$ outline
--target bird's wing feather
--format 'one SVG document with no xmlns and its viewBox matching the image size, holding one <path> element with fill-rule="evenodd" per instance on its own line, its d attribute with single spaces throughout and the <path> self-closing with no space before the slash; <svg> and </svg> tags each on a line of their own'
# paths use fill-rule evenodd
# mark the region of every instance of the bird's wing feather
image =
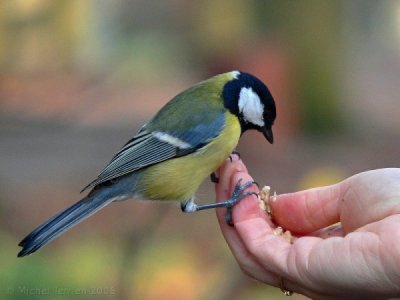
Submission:
<svg viewBox="0 0 400 300">
<path fill-rule="evenodd" d="M 155 131 L 148 132 L 145 127 L 118 152 L 95 180 L 85 187 L 82 191 L 100 184 L 127 174 L 169 159 L 186 155 L 193 152 L 202 147 L 218 135 L 223 128 L 225 120 L 224 114 L 219 114 L 212 122 L 200 123 L 190 129 L 181 130 Z"/>
</svg>

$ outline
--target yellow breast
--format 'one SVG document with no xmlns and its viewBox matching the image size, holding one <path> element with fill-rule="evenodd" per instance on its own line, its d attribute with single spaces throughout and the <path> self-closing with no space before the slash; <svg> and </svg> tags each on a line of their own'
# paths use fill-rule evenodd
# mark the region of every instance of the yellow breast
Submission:
<svg viewBox="0 0 400 300">
<path fill-rule="evenodd" d="M 226 124 L 229 126 L 225 126 L 219 137 L 215 139 L 198 151 L 191 154 L 166 161 L 147 168 L 143 173 L 143 176 L 138 184 L 144 197 L 154 200 L 173 200 L 184 201 L 190 199 L 194 194 L 204 179 L 217 169 L 232 152 L 235 148 L 239 140 L 241 131 L 240 125 L 237 117 L 227 112 L 226 115 Z"/>
</svg>

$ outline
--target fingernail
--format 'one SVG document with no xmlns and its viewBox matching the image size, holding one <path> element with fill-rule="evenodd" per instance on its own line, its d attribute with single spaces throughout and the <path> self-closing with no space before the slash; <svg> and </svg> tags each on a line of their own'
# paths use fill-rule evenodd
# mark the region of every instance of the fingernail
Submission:
<svg viewBox="0 0 400 300">
<path fill-rule="evenodd" d="M 277 194 L 275 190 L 273 196 L 270 197 L 270 201 L 272 202 L 276 202 L 277 200 Z"/>
</svg>

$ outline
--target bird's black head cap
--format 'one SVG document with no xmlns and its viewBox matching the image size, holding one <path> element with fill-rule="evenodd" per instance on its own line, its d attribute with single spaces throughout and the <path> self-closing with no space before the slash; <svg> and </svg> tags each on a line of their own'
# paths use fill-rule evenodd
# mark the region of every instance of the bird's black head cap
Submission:
<svg viewBox="0 0 400 300">
<path fill-rule="evenodd" d="M 255 129 L 262 132 L 269 142 L 273 143 L 272 126 L 276 117 L 276 111 L 275 102 L 270 92 L 264 83 L 254 76 L 248 73 L 236 71 L 233 71 L 235 75 L 235 78 L 225 84 L 222 94 L 224 102 L 224 106 L 232 113 L 239 117 L 241 127 L 243 132 L 249 129 Z"/>
</svg>

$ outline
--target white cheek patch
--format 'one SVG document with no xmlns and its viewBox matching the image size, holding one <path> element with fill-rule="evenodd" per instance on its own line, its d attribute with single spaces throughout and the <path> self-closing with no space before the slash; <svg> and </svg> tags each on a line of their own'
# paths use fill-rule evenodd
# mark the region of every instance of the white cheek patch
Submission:
<svg viewBox="0 0 400 300">
<path fill-rule="evenodd" d="M 264 122 L 263 117 L 264 107 L 260 100 L 259 96 L 251 88 L 243 87 L 240 92 L 239 97 L 238 107 L 244 118 L 248 122 L 260 126 L 264 126 Z"/>
</svg>

